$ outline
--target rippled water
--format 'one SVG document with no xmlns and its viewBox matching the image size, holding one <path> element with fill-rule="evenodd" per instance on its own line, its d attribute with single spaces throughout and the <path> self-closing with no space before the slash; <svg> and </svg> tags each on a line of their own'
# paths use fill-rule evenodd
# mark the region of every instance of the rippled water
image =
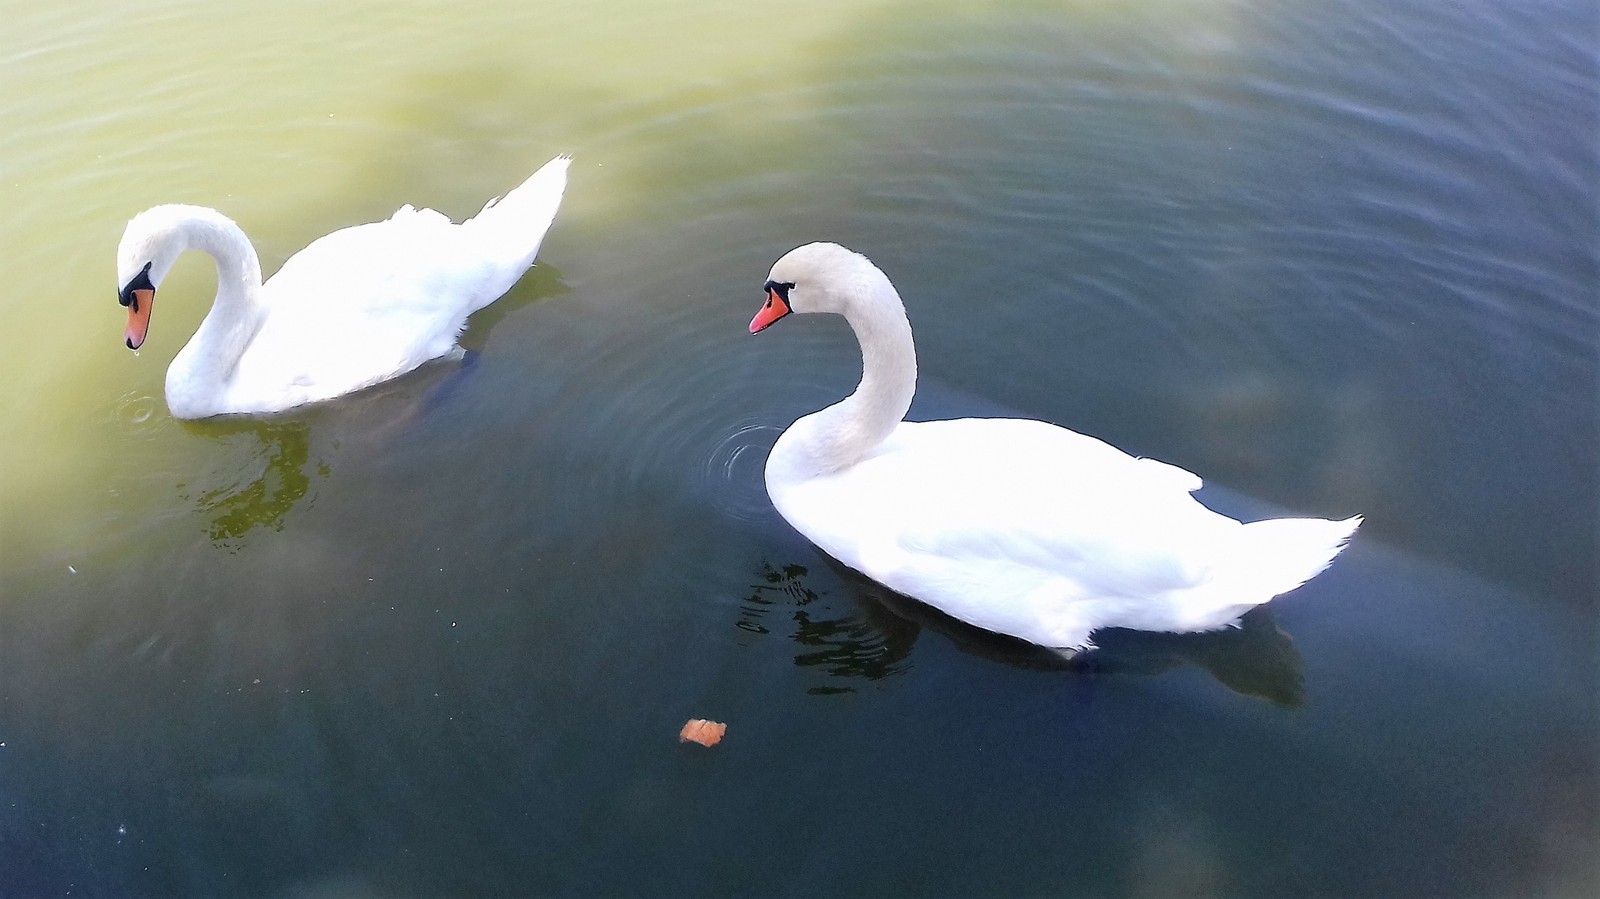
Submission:
<svg viewBox="0 0 1600 899">
<path fill-rule="evenodd" d="M 1590 4 L 1147 2 L 757 5 L 231 4 L 170 3 L 9 9 L 0 66 L 0 253 L 8 340 L 0 417 L 0 896 L 717 894 L 1585 896 L 1597 891 L 1597 537 L 1597 15 Z M 772 260 L 811 239 L 835 239 L 873 256 L 907 297 L 923 373 L 913 417 L 1014 413 L 1058 422 L 1205 474 L 1207 502 L 1234 514 L 1366 515 L 1358 542 L 1322 577 L 1226 633 L 1186 636 L 1109 633 L 1095 658 L 1074 665 L 968 629 L 837 568 L 774 515 L 760 483 L 766 452 L 788 422 L 847 393 L 860 363 L 842 321 L 792 321 L 752 339 L 744 332 Z M 161 398 L 165 366 L 202 317 L 213 277 L 200 257 L 179 264 L 141 352 L 123 349 L 112 254 L 126 218 L 154 202 L 203 202 L 239 220 L 271 269 L 317 235 L 415 203 L 465 217 L 559 151 L 575 154 L 571 188 L 535 271 L 470 325 L 467 356 L 335 403 L 267 419 L 176 423 Z M 728 739 L 711 751 L 675 742 L 690 716 L 729 722 Z"/>
</svg>

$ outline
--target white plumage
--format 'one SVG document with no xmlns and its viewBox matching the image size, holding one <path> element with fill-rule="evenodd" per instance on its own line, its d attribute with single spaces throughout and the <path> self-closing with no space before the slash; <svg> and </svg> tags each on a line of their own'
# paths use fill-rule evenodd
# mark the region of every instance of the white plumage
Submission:
<svg viewBox="0 0 1600 899">
<path fill-rule="evenodd" d="M 790 311 L 842 313 L 857 334 L 863 354 L 863 379 L 856 392 L 840 403 L 799 419 L 777 440 L 767 464 L 765 484 L 782 517 L 831 556 L 885 585 L 976 626 L 1061 650 L 1089 649 L 1091 632 L 1104 626 L 1185 633 L 1213 629 L 1235 622 L 1242 613 L 1304 583 L 1327 566 L 1359 525 L 1360 519 L 1281 519 L 1245 524 L 1207 509 L 1189 494 L 1202 485 L 1199 476 L 1156 460 L 1135 458 L 1095 438 L 1040 421 L 990 418 L 905 423 L 916 380 L 915 354 L 901 299 L 886 276 L 865 257 L 832 243 L 801 246 L 775 263 L 767 285 L 768 301 L 750 327 L 757 332 Z"/>
<path fill-rule="evenodd" d="M 165 386 L 169 408 L 176 417 L 192 419 L 227 413 L 268 413 L 335 397 L 393 378 L 454 350 L 469 315 L 503 295 L 530 267 L 562 201 L 570 159 L 558 156 L 498 202 L 491 200 L 478 215 L 458 225 L 437 211 L 404 206 L 387 220 L 345 228 L 318 239 L 294 255 L 263 285 L 257 255 L 239 226 L 215 210 L 199 206 L 161 205 L 141 213 L 128 224 L 118 250 L 120 300 L 130 308 L 126 344 L 135 349 L 143 343 L 156 288 L 182 252 L 193 248 L 212 255 L 218 268 L 218 289 L 211 311 L 169 367 Z"/>
</svg>

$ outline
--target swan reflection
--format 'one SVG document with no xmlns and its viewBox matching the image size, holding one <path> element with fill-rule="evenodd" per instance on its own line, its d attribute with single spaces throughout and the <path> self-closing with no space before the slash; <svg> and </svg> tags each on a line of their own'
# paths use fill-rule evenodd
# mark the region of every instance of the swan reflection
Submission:
<svg viewBox="0 0 1600 899">
<path fill-rule="evenodd" d="M 753 633 L 764 634 L 792 625 L 791 638 L 804 649 L 794 657 L 796 666 L 816 669 L 833 678 L 843 679 L 807 690 L 815 694 L 854 692 L 847 679 L 879 680 L 903 672 L 908 666 L 907 658 L 919 628 L 870 602 L 861 602 L 854 610 L 844 611 L 829 605 L 818 592 L 806 584 L 807 568 L 793 564 L 777 569 L 764 562 L 760 574 L 761 582 L 751 585 L 752 592 L 746 599 L 736 626 Z"/>
<path fill-rule="evenodd" d="M 310 447 L 310 425 L 306 420 L 278 421 L 240 420 L 199 425 L 212 440 L 228 446 L 246 445 L 249 461 L 238 462 L 226 476 L 233 478 L 226 483 L 205 489 L 194 498 L 198 510 L 206 517 L 209 536 L 215 545 L 225 548 L 238 548 L 247 532 L 262 526 L 281 532 L 288 512 L 308 495 L 313 475 L 326 478 L 330 468 L 320 460 L 312 461 Z"/>
<path fill-rule="evenodd" d="M 818 589 L 807 567 L 793 563 L 777 568 L 764 561 L 735 625 L 754 634 L 785 632 L 802 648 L 795 656 L 796 666 L 816 669 L 830 678 L 828 685 L 809 688 L 813 694 L 854 692 L 853 680 L 875 681 L 909 671 L 909 651 L 924 628 L 946 637 L 960 652 L 1020 668 L 1089 674 L 1152 676 L 1190 664 L 1203 670 L 1232 691 L 1293 709 L 1304 703 L 1302 659 L 1290 636 L 1278 627 L 1269 607 L 1256 607 L 1241 619 L 1239 626 L 1204 633 L 1172 634 L 1106 628 L 1095 634 L 1098 650 L 1069 657 L 1018 639 L 979 629 L 888 589 L 858 573 L 830 560 L 832 572 L 854 599 L 847 609 L 828 602 L 826 588 Z"/>
</svg>

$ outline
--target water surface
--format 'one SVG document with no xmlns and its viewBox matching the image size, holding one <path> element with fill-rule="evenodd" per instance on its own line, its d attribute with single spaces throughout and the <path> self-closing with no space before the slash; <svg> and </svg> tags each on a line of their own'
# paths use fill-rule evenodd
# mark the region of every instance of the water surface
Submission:
<svg viewBox="0 0 1600 899">
<path fill-rule="evenodd" d="M 1597 890 L 1596 421 L 1596 13 L 1586 4 L 1265 3 L 733 4 L 233 4 L 225 10 L 174 2 L 11 8 L 0 64 L 0 261 L 8 335 L 0 417 L 0 896 L 733 894 L 1582 896 Z M 1204 474 L 1207 501 L 1234 514 L 1366 515 L 1358 541 L 1325 575 L 1228 632 L 1193 637 L 1107 633 L 1103 654 L 1073 666 L 961 627 L 834 566 L 774 515 L 759 481 L 766 451 L 788 422 L 845 394 L 860 370 L 843 322 L 792 319 L 754 339 L 743 333 L 772 260 L 812 239 L 836 239 L 874 257 L 906 296 L 923 372 L 914 417 L 1008 413 L 1052 420 Z M 126 219 L 155 202 L 202 202 L 239 220 L 270 270 L 317 235 L 416 203 L 466 217 L 560 151 L 575 154 L 571 189 L 535 270 L 467 330 L 468 355 L 354 397 L 269 419 L 177 423 L 160 396 L 166 364 L 202 318 L 214 277 L 202 257 L 178 265 L 141 352 L 123 349 L 113 251 Z M 689 716 L 729 722 L 728 739 L 710 752 L 674 740 Z"/>
</svg>

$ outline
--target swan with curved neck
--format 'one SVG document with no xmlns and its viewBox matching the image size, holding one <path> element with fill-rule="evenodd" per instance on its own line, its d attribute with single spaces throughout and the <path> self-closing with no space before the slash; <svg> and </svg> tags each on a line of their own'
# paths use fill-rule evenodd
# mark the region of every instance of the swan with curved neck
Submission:
<svg viewBox="0 0 1600 899">
<path fill-rule="evenodd" d="M 765 285 L 766 301 L 749 326 L 756 334 L 791 313 L 836 313 L 846 318 L 861 346 L 864 373 L 856 390 L 841 402 L 799 419 L 776 441 L 766 467 L 766 489 L 780 514 L 823 551 L 882 584 L 976 626 L 1066 652 L 1092 648 L 1092 631 L 1109 626 L 1172 632 L 1204 631 L 1232 624 L 1246 611 L 1301 585 L 1329 565 L 1361 520 L 1276 519 L 1245 524 L 1210 510 L 1192 497 L 1202 480 L 1177 466 L 1130 456 L 1097 439 L 1040 421 L 1001 418 L 906 422 L 917 374 L 913 341 L 903 302 L 887 276 L 868 259 L 834 243 L 816 243 L 796 248 L 776 262 Z"/>
<path fill-rule="evenodd" d="M 562 200 L 570 159 L 557 157 L 500 200 L 491 200 L 478 215 L 458 225 L 436 211 L 405 206 L 385 221 L 349 227 L 324 236 L 289 258 L 266 283 L 255 250 L 239 225 L 212 208 L 176 204 L 153 207 L 130 220 L 118 249 L 119 303 L 129 310 L 124 343 L 135 351 L 145 343 L 157 289 L 183 252 L 195 249 L 212 257 L 217 268 L 217 291 L 210 310 L 189 342 L 177 353 L 166 374 L 166 398 L 173 416 L 190 419 L 230 413 L 269 413 L 336 397 L 401 375 L 452 351 L 469 315 L 503 295 L 530 266 Z"/>
</svg>

